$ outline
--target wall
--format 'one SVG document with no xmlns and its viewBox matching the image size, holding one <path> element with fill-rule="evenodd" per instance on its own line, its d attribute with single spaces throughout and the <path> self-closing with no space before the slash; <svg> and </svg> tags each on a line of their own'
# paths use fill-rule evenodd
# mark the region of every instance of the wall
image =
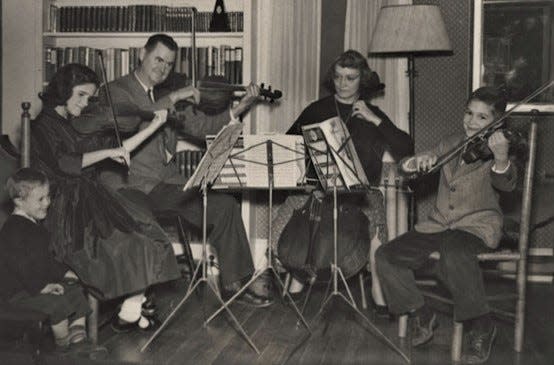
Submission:
<svg viewBox="0 0 554 365">
<path fill-rule="evenodd" d="M 19 142 L 19 130 L 22 101 L 32 101 L 32 117 L 36 116 L 36 112 L 41 109 L 35 89 L 37 90 L 36 83 L 40 81 L 35 79 L 37 63 L 41 56 L 41 46 L 36 35 L 41 33 L 37 28 L 42 26 L 42 13 L 34 0 L 3 0 L 2 5 L 2 26 L 4 30 L 2 34 L 2 117 L 2 133 L 9 135 L 13 144 L 17 146 Z M 26 80 L 23 84 L 20 80 Z"/>
<path fill-rule="evenodd" d="M 463 132 L 461 121 L 466 100 L 471 87 L 471 56 L 472 40 L 471 36 L 472 0 L 461 1 L 443 0 L 414 0 L 413 4 L 439 5 L 447 30 L 453 51 L 450 55 L 415 56 L 415 65 L 418 75 L 415 79 L 415 144 L 416 152 L 423 151 L 436 145 L 440 137 L 456 132 Z M 417 184 L 417 220 L 425 219 L 433 201 L 437 178 L 432 177 Z"/>
</svg>

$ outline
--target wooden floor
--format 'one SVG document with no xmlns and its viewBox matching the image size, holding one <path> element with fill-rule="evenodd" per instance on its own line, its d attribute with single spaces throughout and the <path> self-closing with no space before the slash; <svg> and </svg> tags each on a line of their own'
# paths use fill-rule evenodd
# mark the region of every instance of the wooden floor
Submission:
<svg viewBox="0 0 554 365">
<path fill-rule="evenodd" d="M 291 308 L 280 301 L 265 309 L 252 309 L 235 303 L 230 307 L 260 351 L 259 356 L 236 331 L 227 315 L 221 314 L 207 326 L 203 326 L 204 318 L 216 309 L 214 298 L 208 293 L 203 300 L 195 294 L 181 308 L 169 325 L 144 353 L 138 351 L 147 341 L 149 334 L 142 332 L 115 334 L 108 325 L 99 330 L 99 343 L 109 349 L 109 358 L 101 363 L 112 364 L 134 363 L 162 365 L 193 364 L 406 364 L 404 360 L 384 343 L 372 330 L 339 296 L 334 296 L 321 317 L 313 318 L 322 303 L 326 285 L 317 286 L 305 313 L 312 330 L 311 336 L 303 326 L 297 326 L 297 319 Z M 499 331 L 489 364 L 554 364 L 554 287 L 549 284 L 529 284 L 526 335 L 524 352 L 518 354 L 513 351 L 513 326 L 507 322 L 498 320 Z M 450 364 L 451 316 L 438 306 L 440 325 L 431 344 L 413 350 L 412 364 Z M 57 358 L 46 352 L 34 357 L 17 348 L 0 350 L 0 364 L 24 363 L 35 364 L 92 364 L 97 362 Z M 165 317 L 179 302 L 185 289 L 184 281 L 157 288 L 156 294 L 161 318 Z M 364 312 L 374 325 L 396 344 L 405 350 L 410 351 L 397 337 L 397 322 L 375 317 L 370 309 Z M 360 299 L 357 282 L 351 282 L 356 300 Z M 510 285 L 499 283 L 495 287 Z M 103 308 L 104 313 L 110 309 Z"/>
</svg>

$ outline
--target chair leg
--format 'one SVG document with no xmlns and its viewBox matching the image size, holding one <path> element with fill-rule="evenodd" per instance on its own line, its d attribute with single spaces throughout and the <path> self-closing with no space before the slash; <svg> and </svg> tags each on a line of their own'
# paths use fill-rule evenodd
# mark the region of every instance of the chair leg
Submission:
<svg viewBox="0 0 554 365">
<path fill-rule="evenodd" d="M 515 318 L 514 341 L 514 350 L 517 352 L 521 352 L 523 348 L 524 337 L 525 315 L 525 305 L 526 285 L 525 262 L 521 263 L 520 261 L 517 276 L 517 299 L 515 311 Z"/>
<path fill-rule="evenodd" d="M 360 289 L 361 297 L 362 307 L 364 310 L 367 309 L 367 301 L 365 291 L 364 282 L 364 278 L 363 271 L 364 270 L 360 271 L 359 276 Z"/>
<path fill-rule="evenodd" d="M 406 314 L 404 314 L 399 316 L 398 329 L 398 336 L 401 338 L 406 338 L 407 334 L 408 324 L 408 315 Z"/>
<path fill-rule="evenodd" d="M 461 322 L 454 321 L 453 324 L 452 342 L 451 349 L 451 360 L 454 362 L 459 362 L 461 358 L 462 347 L 463 331 L 463 323 Z"/>
<path fill-rule="evenodd" d="M 92 295 L 88 293 L 88 299 L 89 305 L 92 311 L 88 316 L 87 320 L 88 336 L 89 340 L 96 345 L 98 338 L 98 316 L 99 306 L 98 299 Z"/>
</svg>

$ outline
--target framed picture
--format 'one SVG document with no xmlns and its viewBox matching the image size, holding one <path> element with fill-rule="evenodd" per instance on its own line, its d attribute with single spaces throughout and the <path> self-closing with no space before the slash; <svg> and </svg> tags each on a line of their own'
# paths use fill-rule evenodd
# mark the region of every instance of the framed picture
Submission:
<svg viewBox="0 0 554 365">
<path fill-rule="evenodd" d="M 473 74 L 472 83 L 473 90 L 484 85 L 499 87 L 504 89 L 508 98 L 510 108 L 524 99 L 542 86 L 554 80 L 554 1 L 550 0 L 474 0 Z M 534 109 L 545 111 L 554 112 L 554 87 L 550 87 L 528 103 L 520 105 L 515 111 L 525 112 Z"/>
</svg>

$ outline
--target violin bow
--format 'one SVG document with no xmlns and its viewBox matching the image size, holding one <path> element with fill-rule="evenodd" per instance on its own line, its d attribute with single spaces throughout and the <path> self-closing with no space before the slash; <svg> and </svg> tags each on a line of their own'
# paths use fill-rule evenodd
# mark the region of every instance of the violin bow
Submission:
<svg viewBox="0 0 554 365">
<path fill-rule="evenodd" d="M 101 50 L 98 50 L 97 53 L 100 65 L 100 68 L 102 77 L 106 92 L 106 95 L 110 109 L 116 138 L 117 144 L 120 148 L 123 147 L 119 126 L 113 104 L 109 87 L 106 73 L 104 65 L 103 55 Z M 125 160 L 123 160 L 126 168 L 129 169 L 129 166 Z"/>
<path fill-rule="evenodd" d="M 522 100 L 517 103 L 496 120 L 484 127 L 472 136 L 466 139 L 459 145 L 438 159 L 435 165 L 421 175 L 421 176 L 433 173 L 439 169 L 445 164 L 452 160 L 452 159 L 466 148 L 470 143 L 486 134 L 487 132 L 495 130 L 505 119 L 515 112 L 515 109 L 521 105 L 527 103 L 554 85 L 554 80 L 550 80 L 550 81 L 537 89 Z"/>
</svg>

